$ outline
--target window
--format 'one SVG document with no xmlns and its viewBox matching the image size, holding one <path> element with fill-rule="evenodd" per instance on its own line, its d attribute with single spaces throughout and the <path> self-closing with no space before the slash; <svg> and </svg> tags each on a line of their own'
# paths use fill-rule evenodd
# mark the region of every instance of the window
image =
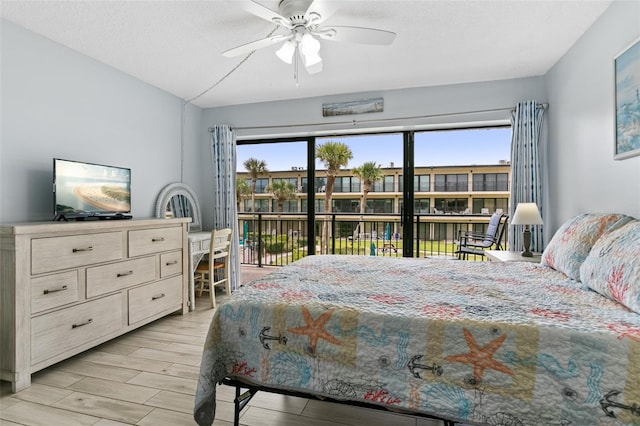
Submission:
<svg viewBox="0 0 640 426">
<path fill-rule="evenodd" d="M 435 192 L 464 192 L 468 191 L 468 178 L 467 174 L 435 174 Z"/>
<path fill-rule="evenodd" d="M 431 176 L 428 174 L 424 174 L 420 175 L 414 175 L 414 192 L 430 192 L 430 180 Z M 403 175 L 399 175 L 398 180 L 398 192 L 403 192 L 404 188 L 403 181 Z"/>
<path fill-rule="evenodd" d="M 368 199 L 367 204 L 366 213 L 393 213 L 393 199 Z"/>
<path fill-rule="evenodd" d="M 508 191 L 508 173 L 479 173 L 473 175 L 473 191 Z"/>
<path fill-rule="evenodd" d="M 458 213 L 463 214 L 468 207 L 468 200 L 465 198 L 460 199 L 448 198 L 437 198 L 433 201 L 435 202 L 434 208 L 440 212 L 447 213 Z"/>
<path fill-rule="evenodd" d="M 326 192 L 326 177 L 322 177 L 320 178 L 316 177 L 315 180 L 315 191 L 319 193 L 323 193 Z"/>
<path fill-rule="evenodd" d="M 395 190 L 394 185 L 395 179 L 393 175 L 386 175 L 383 179 L 374 183 L 372 187 L 371 192 L 394 192 Z"/>
<path fill-rule="evenodd" d="M 355 192 L 360 192 L 360 178 L 353 176 L 339 176 L 335 178 L 334 187 L 334 192 L 348 193 Z"/>
<path fill-rule="evenodd" d="M 357 199 L 333 199 L 332 204 L 333 208 L 332 209 L 333 212 L 360 212 L 360 201 Z"/>
<path fill-rule="evenodd" d="M 297 191 L 298 187 L 298 178 L 296 177 L 285 178 L 287 177 L 283 178 L 273 178 L 272 181 L 273 183 L 281 181 L 283 182 L 287 182 L 292 184 Z"/>
<path fill-rule="evenodd" d="M 269 179 L 267 178 L 259 178 L 257 179 L 256 180 L 256 186 L 255 193 L 258 194 L 262 194 L 266 193 L 266 188 L 269 184 Z M 251 177 L 250 179 L 249 177 L 246 181 L 249 186 L 250 188 L 252 184 L 252 182 Z"/>
<path fill-rule="evenodd" d="M 414 213 L 417 214 L 426 214 L 430 213 L 430 200 L 427 198 L 423 199 L 414 199 Z"/>
<path fill-rule="evenodd" d="M 484 212 L 486 213 L 487 211 L 491 214 L 497 210 L 501 208 L 504 213 L 508 213 L 508 199 L 504 198 L 474 198 L 473 202 L 473 206 L 472 213 L 477 214 L 483 213 L 483 209 L 488 209 Z"/>
<path fill-rule="evenodd" d="M 255 212 L 269 212 L 269 199 L 255 199 Z M 247 212 L 252 212 L 252 201 L 251 199 L 247 199 L 245 200 L 244 201 L 244 211 Z"/>
<path fill-rule="evenodd" d="M 297 212 L 297 200 L 285 200 L 283 203 L 283 207 L 282 212 L 289 212 L 293 213 Z M 272 200 L 272 212 L 278 212 L 278 204 L 277 200 L 273 199 Z"/>
</svg>

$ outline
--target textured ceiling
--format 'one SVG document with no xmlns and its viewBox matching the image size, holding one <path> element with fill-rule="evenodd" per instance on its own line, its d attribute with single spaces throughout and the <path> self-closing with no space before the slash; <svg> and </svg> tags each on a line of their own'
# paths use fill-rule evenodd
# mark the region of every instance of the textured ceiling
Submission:
<svg viewBox="0 0 640 426">
<path fill-rule="evenodd" d="M 298 86 L 293 79 L 293 66 L 281 62 L 274 54 L 280 44 L 258 50 L 243 63 L 244 56 L 229 59 L 220 55 L 224 50 L 267 36 L 276 26 L 249 13 L 242 8 L 243 1 L 1 1 L 2 17 L 184 99 L 191 99 L 215 85 L 211 90 L 192 102 L 201 107 L 209 107 L 346 93 L 496 80 L 544 75 L 604 11 L 612 1 L 520 0 L 377 1 L 343 0 L 335 13 L 322 26 L 343 25 L 377 28 L 397 32 L 397 37 L 391 46 L 375 46 L 322 41 L 323 72 L 311 76 L 301 69 Z M 256 0 L 261 4 L 276 11 L 279 0 Z"/>
</svg>

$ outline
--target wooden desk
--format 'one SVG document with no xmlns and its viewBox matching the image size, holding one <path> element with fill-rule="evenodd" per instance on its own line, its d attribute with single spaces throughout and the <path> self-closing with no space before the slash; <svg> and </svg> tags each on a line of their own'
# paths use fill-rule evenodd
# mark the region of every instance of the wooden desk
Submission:
<svg viewBox="0 0 640 426">
<path fill-rule="evenodd" d="M 510 262 L 517 261 L 535 263 L 539 263 L 541 260 L 541 254 L 537 253 L 533 253 L 533 257 L 525 257 L 521 256 L 521 252 L 512 251 L 490 250 L 485 250 L 485 255 L 489 261 L 504 262 Z"/>
</svg>

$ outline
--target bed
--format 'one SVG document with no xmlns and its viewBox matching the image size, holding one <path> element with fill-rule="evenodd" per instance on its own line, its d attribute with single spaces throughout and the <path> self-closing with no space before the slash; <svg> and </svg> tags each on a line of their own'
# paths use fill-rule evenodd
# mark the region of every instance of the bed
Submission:
<svg viewBox="0 0 640 426">
<path fill-rule="evenodd" d="M 398 411 L 434 416 L 450 422 L 485 425 L 611 425 L 640 424 L 640 225 L 640 221 L 623 215 L 590 215 L 574 217 L 560 228 L 544 252 L 541 264 L 518 262 L 503 263 L 359 256 L 310 256 L 255 281 L 239 290 L 214 314 L 205 344 L 195 401 L 194 418 L 199 425 L 210 425 L 214 419 L 216 383 L 243 383 L 253 389 L 279 390 L 358 404 L 363 403 Z"/>
</svg>

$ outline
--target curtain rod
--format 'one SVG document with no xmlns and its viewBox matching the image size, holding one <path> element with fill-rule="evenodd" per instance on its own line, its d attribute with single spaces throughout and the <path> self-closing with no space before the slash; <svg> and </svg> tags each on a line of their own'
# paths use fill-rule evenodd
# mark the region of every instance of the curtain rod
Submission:
<svg viewBox="0 0 640 426">
<path fill-rule="evenodd" d="M 444 117 L 462 115 L 486 113 L 505 111 L 515 112 L 515 107 L 506 107 L 504 108 L 499 108 L 484 110 L 466 111 L 462 112 L 435 114 L 403 117 L 387 118 L 380 118 L 361 120 L 354 119 L 350 121 L 337 121 L 317 123 L 294 124 L 290 124 L 248 127 L 233 127 L 234 130 L 255 130 L 281 128 L 293 128 L 315 126 L 354 125 L 368 123 L 380 123 L 404 120 L 409 120 L 429 118 Z M 548 103 L 538 104 L 538 108 L 546 109 L 548 107 Z M 214 129 L 210 126 L 207 130 L 211 133 Z"/>
</svg>

